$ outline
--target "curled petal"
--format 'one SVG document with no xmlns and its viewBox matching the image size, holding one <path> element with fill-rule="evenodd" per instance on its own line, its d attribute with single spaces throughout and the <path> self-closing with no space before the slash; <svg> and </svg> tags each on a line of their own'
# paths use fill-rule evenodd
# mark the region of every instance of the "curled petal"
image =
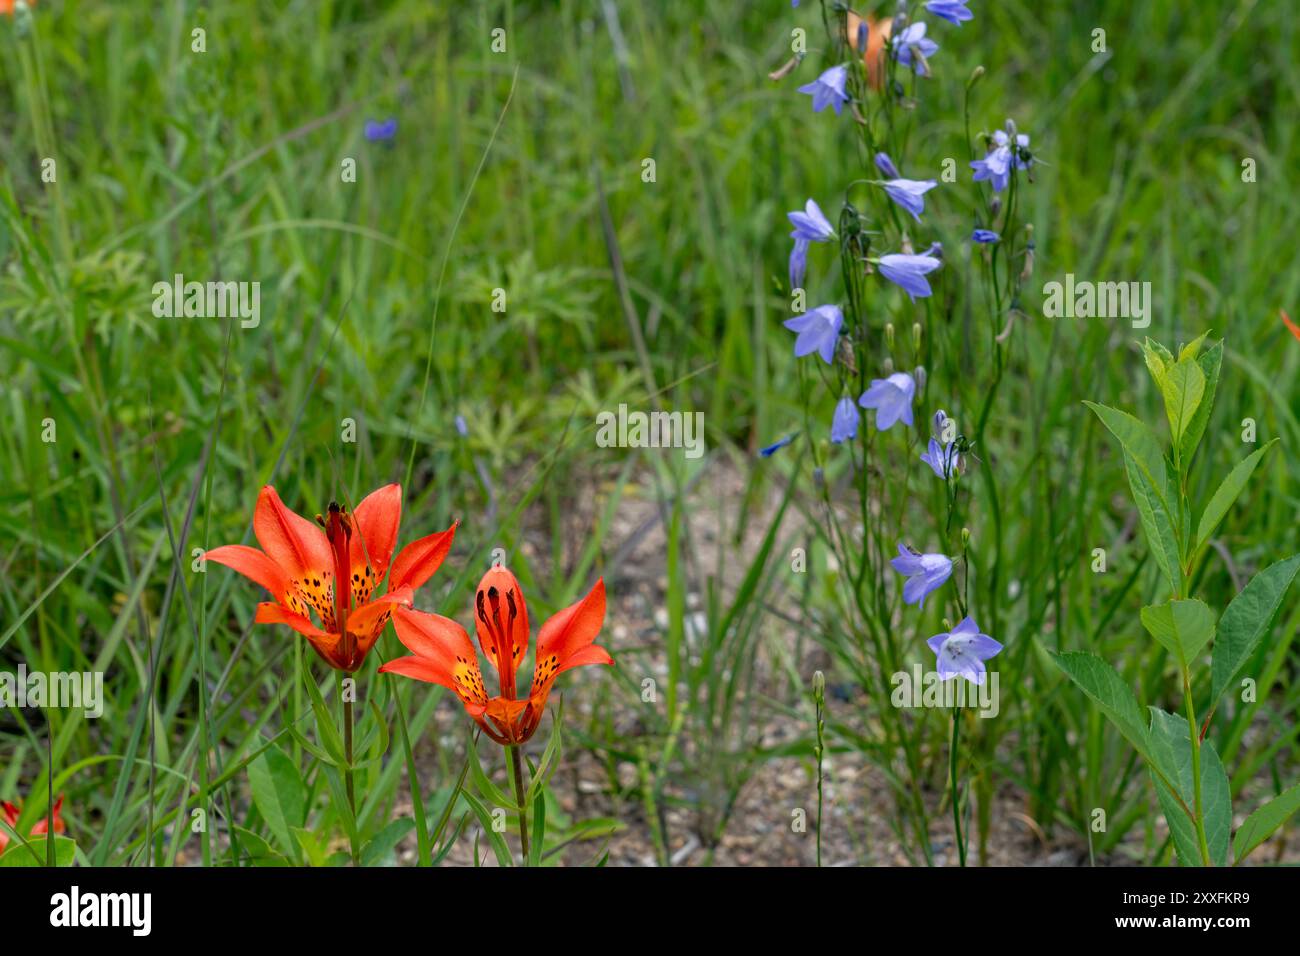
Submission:
<svg viewBox="0 0 1300 956">
<path fill-rule="evenodd" d="M 353 569 L 368 567 L 374 571 L 375 580 L 381 580 L 386 572 L 396 543 L 401 514 L 401 485 L 393 483 L 372 492 L 357 505 L 353 512 L 354 531 L 350 540 L 350 562 Z"/>
<path fill-rule="evenodd" d="M 241 545 L 228 545 L 213 549 L 205 553 L 204 560 L 212 561 L 227 566 L 257 583 L 268 590 L 277 601 L 283 602 L 290 587 L 289 577 L 283 569 L 265 553 L 252 547 Z"/>
<path fill-rule="evenodd" d="M 413 588 L 419 588 L 434 574 L 450 551 L 458 522 L 454 522 L 447 530 L 427 536 L 409 544 L 399 552 L 392 565 L 389 584 L 390 591 L 408 585 Z"/>
<path fill-rule="evenodd" d="M 574 667 L 596 664 L 613 664 L 612 658 L 605 649 L 593 644 L 603 625 L 606 608 L 606 595 L 603 578 L 598 580 L 586 597 L 550 618 L 543 626 L 539 634 L 534 675 L 529 697 L 530 709 L 528 734 L 535 727 L 544 708 L 546 699 L 557 675 Z"/>
<path fill-rule="evenodd" d="M 290 578 L 297 580 L 313 576 L 328 577 L 334 565 L 329 545 L 322 531 L 315 525 L 286 507 L 272 486 L 268 485 L 261 488 L 254 516 L 254 533 L 263 550 L 269 558 L 281 567 Z"/>
<path fill-rule="evenodd" d="M 474 647 L 466 631 L 456 622 L 443 616 L 397 607 L 393 613 L 394 626 L 399 640 L 413 655 L 386 662 L 379 668 L 380 672 L 393 672 L 446 687 L 456 693 L 472 716 L 482 716 L 488 702 Z"/>
<path fill-rule="evenodd" d="M 348 632 L 356 642 L 359 656 L 363 658 L 369 651 L 385 628 L 395 607 L 398 606 L 409 607 L 413 600 L 414 592 L 408 585 L 395 592 L 391 591 L 355 609 L 349 614 L 347 622 Z"/>
</svg>

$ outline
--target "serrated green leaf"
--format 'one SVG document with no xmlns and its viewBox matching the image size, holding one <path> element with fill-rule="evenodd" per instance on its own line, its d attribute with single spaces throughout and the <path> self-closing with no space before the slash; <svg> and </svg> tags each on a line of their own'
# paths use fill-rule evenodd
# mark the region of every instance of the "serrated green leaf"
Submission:
<svg viewBox="0 0 1300 956">
<path fill-rule="evenodd" d="M 489 841 L 498 860 L 498 864 L 504 867 L 513 865 L 513 856 L 501 833 L 497 832 L 493 825 L 494 821 L 491 811 L 468 790 L 462 790 L 460 796 L 471 808 L 480 823 L 483 833 Z M 475 856 L 477 861 L 477 836 Z"/>
<path fill-rule="evenodd" d="M 1163 502 L 1168 493 L 1168 479 L 1164 456 L 1159 442 L 1154 434 L 1143 422 L 1123 411 L 1084 400 L 1085 405 L 1093 411 L 1107 428 L 1119 441 L 1123 449 L 1134 458 L 1159 493 Z"/>
<path fill-rule="evenodd" d="M 233 828 L 239 835 L 239 842 L 245 856 L 244 862 L 259 867 L 286 867 L 291 865 L 289 860 L 277 851 L 264 839 L 258 834 L 242 826 L 236 824 Z"/>
<path fill-rule="evenodd" d="M 1202 371 L 1205 381 L 1204 394 L 1194 414 L 1189 422 L 1178 447 L 1182 466 L 1185 470 L 1191 461 L 1205 431 L 1212 409 L 1221 368 L 1223 352 L 1223 341 L 1218 341 L 1198 354 L 1195 361 Z"/>
<path fill-rule="evenodd" d="M 1216 528 L 1228 510 L 1238 497 L 1263 457 L 1279 439 L 1273 439 L 1250 455 L 1236 466 L 1232 470 L 1215 491 L 1202 514 L 1198 524 L 1196 540 L 1196 549 L 1202 547 Z"/>
<path fill-rule="evenodd" d="M 1167 369 L 1174 361 L 1172 356 L 1163 346 L 1148 337 L 1142 344 L 1143 357 L 1149 371 L 1158 388 L 1162 389 Z"/>
<path fill-rule="evenodd" d="M 1166 370 L 1161 386 L 1173 444 L 1180 447 L 1181 440 L 1203 397 L 1206 383 L 1204 373 L 1195 361 L 1188 360 L 1179 362 Z"/>
<path fill-rule="evenodd" d="M 360 855 L 360 864 L 367 867 L 380 865 L 402 839 L 415 825 L 414 819 L 403 817 L 387 823 L 363 848 Z"/>
<path fill-rule="evenodd" d="M 1171 652 L 1184 668 L 1188 666 L 1210 641 L 1214 634 L 1215 620 L 1213 611 L 1199 599 L 1173 600 L 1160 605 L 1143 607 L 1140 613 L 1142 624 L 1159 643 Z"/>
<path fill-rule="evenodd" d="M 1082 652 L 1052 653 L 1054 661 L 1099 707 L 1104 714 L 1145 759 L 1152 761 L 1148 731 L 1135 695 L 1119 674 L 1111 665 L 1094 655 Z"/>
<path fill-rule="evenodd" d="M 1170 493 L 1166 463 L 1158 441 L 1148 427 L 1129 414 L 1107 406 L 1085 401 L 1085 405 L 1091 409 L 1121 444 L 1130 488 L 1141 519 L 1143 530 L 1157 564 L 1164 574 L 1172 592 L 1180 594 L 1182 578 L 1177 528 L 1178 519 L 1170 508 Z"/>
<path fill-rule="evenodd" d="M 494 805 L 515 813 L 519 812 L 519 807 L 514 799 L 492 782 L 483 769 L 475 747 L 471 747 L 469 751 L 471 760 L 470 767 L 475 787 L 480 796 Z"/>
<path fill-rule="evenodd" d="M 280 851 L 297 860 L 299 845 L 292 835 L 293 828 L 304 826 L 307 803 L 307 792 L 297 767 L 289 757 L 276 747 L 272 747 L 248 765 L 247 771 L 254 803 L 270 830 Z"/>
<path fill-rule="evenodd" d="M 311 866 L 320 867 L 327 865 L 328 861 L 328 856 L 324 848 L 320 845 L 319 838 L 312 831 L 299 827 L 294 827 L 292 832 L 302 852 L 306 854 L 307 861 Z"/>
<path fill-rule="evenodd" d="M 1208 336 L 1209 332 L 1207 331 L 1185 345 L 1179 352 L 1178 361 L 1194 360 L 1198 357 L 1201 347 Z"/>
<path fill-rule="evenodd" d="M 1166 502 L 1146 472 L 1126 449 L 1124 453 L 1126 473 L 1148 545 L 1157 564 L 1163 573 L 1173 593 L 1181 593 L 1183 579 L 1179 546 L 1179 536 L 1174 524 L 1174 518 L 1166 506 Z"/>
<path fill-rule="evenodd" d="M 1224 691 L 1236 678 L 1258 646 L 1292 582 L 1300 570 L 1300 553 L 1260 571 L 1229 604 L 1219 621 L 1212 665 L 1211 707 L 1215 705 Z"/>
<path fill-rule="evenodd" d="M 1275 797 L 1248 816 L 1233 838 L 1233 845 L 1235 862 L 1239 863 L 1281 826 L 1292 815 L 1300 808 L 1300 783 Z"/>
<path fill-rule="evenodd" d="M 1187 722 L 1152 706 L 1151 741 L 1159 765 L 1167 767 L 1166 779 L 1177 788 L 1179 799 L 1175 799 L 1166 782 L 1153 774 L 1153 780 L 1161 807 L 1169 826 L 1180 862 L 1184 865 L 1203 865 L 1194 823 L 1182 806 L 1194 809 L 1195 801 L 1191 743 Z M 1206 838 L 1212 864 L 1218 866 L 1227 865 L 1231 825 L 1231 797 L 1229 783 L 1221 762 L 1211 743 L 1207 739 L 1200 746 L 1202 805 Z"/>
</svg>

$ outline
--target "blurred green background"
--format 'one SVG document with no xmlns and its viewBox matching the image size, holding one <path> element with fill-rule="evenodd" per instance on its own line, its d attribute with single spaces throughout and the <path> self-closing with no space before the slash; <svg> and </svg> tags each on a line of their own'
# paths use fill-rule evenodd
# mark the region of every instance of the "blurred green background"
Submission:
<svg viewBox="0 0 1300 956">
<path fill-rule="evenodd" d="M 591 0 L 544 2 L 266 2 L 122 4 L 52 0 L 36 5 L 27 38 L 0 17 L 0 347 L 6 427 L 0 430 L 0 664 L 106 670 L 111 710 L 98 722 L 61 712 L 0 714 L 0 797 L 30 797 L 38 815 L 51 761 L 77 844 L 90 862 L 139 862 L 141 841 L 200 779 L 221 779 L 302 702 L 283 675 L 305 664 L 288 630 L 249 627 L 256 589 L 226 573 L 191 574 L 191 550 L 245 539 L 258 486 L 269 481 L 303 514 L 394 480 L 406 484 L 405 540 L 462 518 L 455 553 L 421 601 L 459 615 L 493 547 L 505 547 L 541 615 L 574 600 L 598 572 L 624 595 L 621 621 L 644 578 L 645 620 L 610 641 L 620 676 L 579 682 L 586 717 L 577 744 L 607 773 L 605 815 L 648 834 L 661 863 L 694 831 L 707 848 L 730 826 L 737 794 L 769 758 L 809 763 L 808 674 L 823 588 L 778 583 L 764 562 L 755 581 L 699 557 L 699 521 L 751 558 L 791 477 L 797 503 L 810 481 L 795 452 L 757 468 L 754 451 L 803 424 L 786 309 L 787 211 L 816 196 L 829 211 L 854 169 L 850 119 L 814 113 L 793 88 L 814 76 L 822 40 L 818 3 Z M 1211 328 L 1228 346 L 1197 497 L 1242 456 L 1241 419 L 1283 442 L 1245 500 L 1229 515 L 1203 585 L 1222 608 L 1237 576 L 1299 550 L 1300 344 L 1280 322 L 1279 308 L 1300 316 L 1296 254 L 1300 27 L 1288 3 L 972 2 L 973 23 L 931 31 L 941 44 L 919 109 L 906 173 L 933 175 L 948 156 L 965 172 L 962 89 L 977 64 L 987 71 L 971 94 L 974 131 L 1015 119 L 1040 160 L 1025 200 L 1038 254 L 984 454 L 1005 490 L 1006 637 L 1105 652 L 1159 694 L 1160 673 L 1133 649 L 1134 617 L 1150 585 L 1120 463 L 1080 402 L 1086 398 L 1156 416 L 1161 406 L 1134 345 L 1144 333 L 1172 347 Z M 1127 764 L 1122 742 L 1030 656 L 1024 675 L 1039 692 L 987 769 L 1046 831 L 1083 834 L 1087 808 Z M 595 446 L 594 416 L 623 402 L 705 412 L 710 455 L 698 462 Z M 1273 700 L 1245 738 L 1244 779 L 1295 777 L 1295 600 L 1278 620 Z M 1038 291 L 1063 275 L 1153 283 L 1153 324 L 1042 318 Z M 151 287 L 174 276 L 261 282 L 261 325 L 153 316 Z M 699 673 L 692 615 L 799 636 L 788 659 L 756 639 L 727 646 L 762 686 L 715 688 Z M 936 329 L 931 395 L 974 406 L 988 355 L 957 325 Z M 969 316 L 961 248 L 973 217 L 962 190 L 940 188 L 928 197 L 932 223 L 950 253 L 943 286 L 947 316 Z M 614 719 L 665 648 L 686 715 Z M 372 782 L 376 825 L 407 797 L 396 746 Z M 222 816 L 266 834 L 237 773 L 215 787 Z M 431 721 L 428 689 L 406 685 L 384 703 Z M 792 78 L 772 82 L 800 26 L 813 53 Z M 1133 776 L 1131 831 L 1153 848 L 1148 803 Z M 428 756 L 442 800 L 461 764 L 437 745 Z M 154 843 L 158 860 L 185 859 L 183 826 Z M 1099 579 L 1087 569 L 1092 547 L 1107 547 L 1118 572 Z M 367 142 L 363 123 L 396 117 L 392 141 Z M 793 541 L 816 508 L 798 503 L 781 528 Z M 790 727 L 779 743 L 735 725 Z M 1076 736 L 1090 727 L 1105 744 L 1083 753 Z M 43 158 L 56 159 L 57 182 L 42 182 Z M 507 311 L 492 311 L 493 289 L 507 289 Z M 863 750 L 846 727 L 837 751 Z M 854 842 L 853 858 L 888 863 Z M 389 632 L 380 660 L 401 650 Z"/>
</svg>

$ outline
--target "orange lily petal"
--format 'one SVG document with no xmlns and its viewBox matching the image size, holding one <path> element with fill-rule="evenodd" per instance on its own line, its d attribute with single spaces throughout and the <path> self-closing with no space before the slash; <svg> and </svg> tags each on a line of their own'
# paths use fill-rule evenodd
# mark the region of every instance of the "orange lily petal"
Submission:
<svg viewBox="0 0 1300 956">
<path fill-rule="evenodd" d="M 349 616 L 347 622 L 348 633 L 355 639 L 361 657 L 368 653 L 386 626 L 395 606 L 409 607 L 413 603 L 414 591 L 408 586 L 395 591 L 391 591 L 355 609 Z"/>
<path fill-rule="evenodd" d="M 418 588 L 430 578 L 447 556 L 451 548 L 458 522 L 454 522 L 447 530 L 427 536 L 409 544 L 399 552 L 392 565 L 388 588 L 393 589 L 408 585 L 413 588 Z"/>
<path fill-rule="evenodd" d="M 475 622 L 480 644 L 485 654 L 499 672 L 501 693 L 511 699 L 515 693 L 515 674 L 527 651 L 529 640 L 529 622 L 526 604 L 519 582 L 511 572 L 503 566 L 497 565 L 487 571 L 477 587 L 475 602 Z"/>
<path fill-rule="evenodd" d="M 606 608 L 605 588 L 601 577 L 586 597 L 548 619 L 539 634 L 533 679 L 529 697 L 529 712 L 524 722 L 523 739 L 531 737 L 541 719 L 547 698 L 557 676 L 574 667 L 599 664 L 612 665 L 614 660 L 605 649 L 593 643 L 603 626 Z"/>
<path fill-rule="evenodd" d="M 380 672 L 393 672 L 446 687 L 456 693 L 470 714 L 477 717 L 483 714 L 488 701 L 474 647 L 465 629 L 451 619 L 438 615 L 399 607 L 393 610 L 393 622 L 399 640 L 413 655 L 386 662 L 379 668 Z"/>
<path fill-rule="evenodd" d="M 350 563 L 352 570 L 352 590 L 358 604 L 364 604 L 387 571 L 397 538 L 401 514 L 401 485 L 393 483 L 372 492 L 361 501 L 352 513 L 353 531 L 350 541 Z"/>
<path fill-rule="evenodd" d="M 530 697 L 545 696 L 557 675 L 573 667 L 597 663 L 612 663 L 612 659 L 604 649 L 593 645 L 603 625 L 606 609 L 606 595 L 603 578 L 598 580 L 586 597 L 551 617 L 542 627 L 539 634 L 534 675 Z"/>
<path fill-rule="evenodd" d="M 255 623 L 286 624 L 308 638 L 324 641 L 336 641 L 339 637 L 316 626 L 306 616 L 295 613 L 285 606 L 270 602 L 263 602 L 258 604 L 254 619 Z"/>
<path fill-rule="evenodd" d="M 306 606 L 294 607 L 296 596 L 292 595 L 290 579 L 281 566 L 260 550 L 245 545 L 229 545 L 215 548 L 205 553 L 204 559 L 226 566 L 249 578 L 269 591 L 277 601 L 287 604 L 299 613 L 306 614 Z"/>
<path fill-rule="evenodd" d="M 54 823 L 55 834 L 64 833 L 66 829 L 66 825 L 59 815 L 64 798 L 61 794 L 54 805 L 52 814 Z M 48 834 L 49 816 L 43 816 L 34 824 L 30 835 L 34 836 Z"/>
<path fill-rule="evenodd" d="M 893 23 L 892 17 L 879 21 L 869 16 L 866 20 L 868 28 L 867 50 L 861 55 L 867 71 L 870 85 L 875 90 L 881 90 L 885 66 L 885 43 L 891 34 Z M 846 37 L 851 50 L 857 51 L 857 36 L 862 17 L 850 10 L 846 17 Z"/>
<path fill-rule="evenodd" d="M 292 511 L 285 506 L 272 486 L 268 485 L 261 488 L 254 516 L 254 533 L 264 552 L 296 582 L 309 577 L 326 578 L 332 574 L 333 560 L 329 545 L 323 533 L 316 525 Z"/>
</svg>

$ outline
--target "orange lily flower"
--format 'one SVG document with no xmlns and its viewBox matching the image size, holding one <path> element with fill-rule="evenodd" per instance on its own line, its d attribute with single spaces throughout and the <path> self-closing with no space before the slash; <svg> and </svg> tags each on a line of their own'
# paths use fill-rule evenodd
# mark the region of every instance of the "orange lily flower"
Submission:
<svg viewBox="0 0 1300 956">
<path fill-rule="evenodd" d="M 407 545 L 389 565 L 397 538 L 401 509 L 401 486 L 392 483 L 369 494 L 350 515 L 344 507 L 331 502 L 326 517 L 316 516 L 321 529 L 286 507 L 272 486 L 262 487 L 254 513 L 254 533 L 262 549 L 230 544 L 207 552 L 206 559 L 228 566 L 266 588 L 276 600 L 258 604 L 255 622 L 285 624 L 304 635 L 315 650 L 333 668 L 349 673 L 355 672 L 384 629 L 395 606 L 411 606 L 415 590 L 429 579 L 449 553 L 457 524 Z M 372 596 L 387 572 L 387 593 Z M 309 611 L 314 611 L 320 626 L 313 622 Z"/>
<path fill-rule="evenodd" d="M 480 647 L 498 672 L 500 695 L 488 698 L 475 650 L 466 630 L 449 617 L 401 608 L 394 610 L 394 625 L 399 639 L 413 654 L 387 662 L 378 669 L 446 687 L 456 693 L 469 713 L 489 737 L 501 745 L 520 745 L 530 739 L 538 726 L 551 688 L 558 674 L 577 666 L 614 663 L 607 650 L 594 644 L 604 622 L 606 601 L 603 579 L 598 580 L 586 597 L 548 619 L 539 632 L 531 689 L 526 699 L 516 698 L 516 672 L 528 650 L 530 630 L 526 604 L 518 581 L 508 569 L 496 565 L 485 574 L 476 591 L 475 615 Z"/>
<path fill-rule="evenodd" d="M 882 88 L 885 65 L 886 45 L 892 31 L 893 19 L 889 17 L 879 21 L 869 15 L 865 18 L 868 28 L 867 48 L 862 55 L 871 88 L 878 91 Z M 851 50 L 857 51 L 857 38 L 859 27 L 864 19 L 850 9 L 846 16 L 846 38 Z"/>
<path fill-rule="evenodd" d="M 16 827 L 21 813 L 21 806 L 5 801 L 0 803 L 5 823 L 11 828 Z M 60 815 L 61 806 L 64 800 L 61 794 L 54 805 L 52 814 L 55 833 L 60 834 L 65 832 L 66 826 Z M 48 833 L 49 816 L 44 816 L 36 822 L 29 833 L 30 837 L 42 836 Z M 9 832 L 0 827 L 0 854 L 3 854 L 11 838 Z"/>
</svg>

